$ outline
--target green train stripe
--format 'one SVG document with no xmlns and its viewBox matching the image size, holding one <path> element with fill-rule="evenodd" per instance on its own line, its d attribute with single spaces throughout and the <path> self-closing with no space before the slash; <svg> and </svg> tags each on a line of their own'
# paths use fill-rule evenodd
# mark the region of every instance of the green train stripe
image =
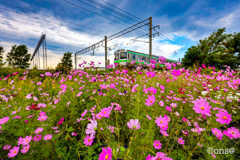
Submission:
<svg viewBox="0 0 240 160">
<path fill-rule="evenodd" d="M 118 61 L 114 61 L 114 63 L 125 62 L 130 62 L 134 60 L 116 60 Z M 163 64 L 156 64 L 157 67 L 157 65 L 162 66 L 166 66 Z M 141 63 L 138 61 L 134 61 L 138 64 Z M 142 63 L 140 64 L 144 64 L 144 62 L 140 62 Z M 148 62 L 145 63 L 150 64 Z"/>
</svg>

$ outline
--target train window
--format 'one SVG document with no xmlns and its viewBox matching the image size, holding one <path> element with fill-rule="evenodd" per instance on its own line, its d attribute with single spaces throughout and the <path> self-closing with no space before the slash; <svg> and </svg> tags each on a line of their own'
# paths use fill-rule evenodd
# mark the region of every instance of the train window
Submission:
<svg viewBox="0 0 240 160">
<path fill-rule="evenodd" d="M 140 61 L 141 56 L 138 55 L 137 57 L 137 61 Z"/>
<path fill-rule="evenodd" d="M 146 61 L 146 57 L 142 57 L 142 59 L 145 63 Z"/>
<path fill-rule="evenodd" d="M 127 52 L 121 52 L 120 55 L 120 59 L 127 59 Z"/>
<path fill-rule="evenodd" d="M 116 51 L 114 54 L 114 60 L 116 60 Z"/>
<path fill-rule="evenodd" d="M 133 54 L 132 56 L 132 60 L 136 61 L 135 60 L 135 57 L 137 56 Z"/>
<path fill-rule="evenodd" d="M 146 61 L 147 62 L 149 62 L 149 58 L 147 56 Z"/>
<path fill-rule="evenodd" d="M 119 60 L 119 53 L 117 51 L 116 56 L 116 60 Z"/>
</svg>

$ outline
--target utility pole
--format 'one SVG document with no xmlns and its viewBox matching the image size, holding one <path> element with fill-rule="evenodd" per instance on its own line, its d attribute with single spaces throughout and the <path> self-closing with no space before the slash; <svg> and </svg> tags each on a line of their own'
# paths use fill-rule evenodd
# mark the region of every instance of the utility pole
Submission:
<svg viewBox="0 0 240 160">
<path fill-rule="evenodd" d="M 107 36 L 105 36 L 105 71 L 107 71 L 107 67 L 106 69 L 107 65 Z"/>
<path fill-rule="evenodd" d="M 152 54 L 152 17 L 150 17 L 149 20 L 149 64 L 150 62 L 150 61 L 152 57 L 151 58 Z"/>
<path fill-rule="evenodd" d="M 75 54 L 75 70 L 77 70 L 77 63 L 76 56 L 76 52 Z"/>
</svg>

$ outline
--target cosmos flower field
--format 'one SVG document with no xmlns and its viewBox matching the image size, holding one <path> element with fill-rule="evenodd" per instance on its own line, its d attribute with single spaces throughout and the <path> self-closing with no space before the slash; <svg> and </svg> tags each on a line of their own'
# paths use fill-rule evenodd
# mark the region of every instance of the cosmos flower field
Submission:
<svg viewBox="0 0 240 160">
<path fill-rule="evenodd" d="M 10 159 L 37 160 L 45 159 L 96 160 L 161 160 L 182 159 L 186 160 L 195 159 L 207 160 L 212 159 L 236 159 L 240 157 L 239 131 L 240 113 L 239 73 L 226 66 L 226 69 L 218 72 L 214 71 L 214 67 L 207 67 L 203 65 L 197 70 L 191 71 L 181 67 L 180 63 L 176 64 L 166 63 L 162 56 L 159 62 L 167 66 L 161 70 L 154 70 L 155 62 L 151 62 L 148 69 L 144 69 L 139 66 L 132 70 L 117 68 L 102 74 L 94 72 L 79 70 L 73 70 L 67 75 L 58 72 L 53 74 L 49 72 L 32 78 L 28 78 L 28 70 L 20 76 L 17 72 L 0 79 L 0 160 Z M 236 148 L 234 154 L 215 154 L 206 152 L 209 147 L 220 149 Z M 210 75 L 203 72 L 212 69 Z M 88 62 L 84 62 L 80 67 Z"/>
</svg>

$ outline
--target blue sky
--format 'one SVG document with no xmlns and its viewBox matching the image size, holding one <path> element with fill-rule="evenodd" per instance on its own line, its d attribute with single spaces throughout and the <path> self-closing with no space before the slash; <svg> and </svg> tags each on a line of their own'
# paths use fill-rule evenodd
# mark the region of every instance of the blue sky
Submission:
<svg viewBox="0 0 240 160">
<path fill-rule="evenodd" d="M 198 0 L 191 1 L 183 0 L 179 1 L 173 0 L 162 1 L 154 0 L 124 0 L 120 1 L 112 0 L 24 0 L 12 0 L 6 1 L 0 0 L 0 45 L 4 47 L 5 51 L 4 56 L 10 51 L 12 45 L 17 44 L 23 44 L 27 45 L 31 54 L 32 54 L 35 47 L 42 32 L 47 33 L 48 65 L 56 66 L 60 61 L 64 53 L 69 51 L 74 53 L 104 39 L 104 36 L 110 36 L 150 17 L 153 19 L 153 25 L 160 25 L 160 29 L 156 29 L 153 33 L 160 32 L 159 37 L 154 37 L 152 46 L 154 55 L 161 55 L 167 58 L 177 60 L 183 57 L 188 48 L 193 45 L 197 45 L 198 41 L 207 37 L 215 30 L 226 27 L 227 33 L 240 32 L 240 5 L 239 0 L 220 0 L 216 1 Z M 138 51 L 139 52 L 148 53 L 148 43 L 138 42 L 130 43 L 130 40 L 148 33 L 147 26 L 113 40 L 109 42 L 108 47 L 118 43 L 118 48 L 124 48 Z M 100 47 L 95 53 L 94 57 L 90 56 L 92 50 L 81 56 L 80 64 L 84 60 L 91 61 L 89 60 L 104 62 L 104 48 Z M 113 64 L 113 50 L 107 56 Z M 147 42 L 149 38 L 146 36 L 139 39 L 139 40 Z"/>
</svg>

